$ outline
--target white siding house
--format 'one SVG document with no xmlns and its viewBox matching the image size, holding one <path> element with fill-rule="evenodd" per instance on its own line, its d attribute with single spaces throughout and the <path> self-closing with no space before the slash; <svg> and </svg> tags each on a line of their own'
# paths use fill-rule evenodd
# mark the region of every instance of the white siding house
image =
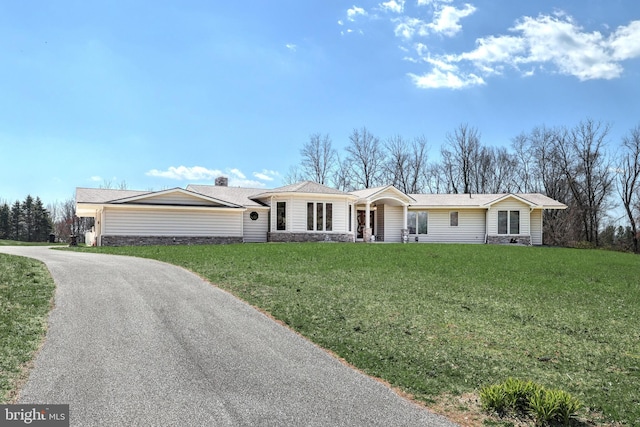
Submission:
<svg viewBox="0 0 640 427">
<path fill-rule="evenodd" d="M 97 245 L 166 244 L 315 241 L 351 242 L 355 241 L 476 243 L 529 244 L 539 245 L 543 243 L 543 209 L 566 209 L 565 205 L 540 194 L 405 194 L 391 185 L 347 193 L 308 181 L 303 182 L 270 190 L 232 187 L 224 185 L 190 185 L 185 189 L 178 188 L 156 192 L 78 188 L 76 192 L 76 214 L 81 217 L 94 217 L 95 223 L 94 237 Z"/>
</svg>

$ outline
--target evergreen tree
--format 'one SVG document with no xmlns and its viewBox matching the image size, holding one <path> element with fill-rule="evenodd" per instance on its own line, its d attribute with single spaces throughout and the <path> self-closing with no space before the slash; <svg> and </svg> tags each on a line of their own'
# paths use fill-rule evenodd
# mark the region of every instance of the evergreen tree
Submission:
<svg viewBox="0 0 640 427">
<path fill-rule="evenodd" d="M 34 201 L 31 195 L 28 195 L 22 204 L 22 212 L 24 224 L 24 231 L 25 233 L 24 240 L 29 242 L 33 240 L 34 226 Z"/>
<path fill-rule="evenodd" d="M 0 206 L 0 239 L 9 239 L 10 233 L 10 209 L 8 203 L 2 203 Z"/>
<path fill-rule="evenodd" d="M 9 238 L 15 240 L 21 240 L 22 236 L 22 229 L 23 225 L 22 214 L 22 207 L 20 202 L 17 200 L 12 206 L 10 212 L 10 234 Z"/>
<path fill-rule="evenodd" d="M 34 214 L 34 231 L 33 240 L 41 242 L 47 241 L 49 235 L 52 229 L 52 221 L 50 217 L 49 212 L 45 209 L 43 204 L 40 198 L 36 197 L 33 210 Z"/>
</svg>

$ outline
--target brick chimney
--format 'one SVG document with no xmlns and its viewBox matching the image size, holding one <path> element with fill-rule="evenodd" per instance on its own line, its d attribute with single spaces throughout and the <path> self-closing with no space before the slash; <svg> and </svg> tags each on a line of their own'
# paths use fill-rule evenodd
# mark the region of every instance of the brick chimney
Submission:
<svg viewBox="0 0 640 427">
<path fill-rule="evenodd" d="M 220 176 L 215 179 L 215 186 L 224 186 L 224 187 L 228 186 L 228 178 L 223 176 Z"/>
</svg>

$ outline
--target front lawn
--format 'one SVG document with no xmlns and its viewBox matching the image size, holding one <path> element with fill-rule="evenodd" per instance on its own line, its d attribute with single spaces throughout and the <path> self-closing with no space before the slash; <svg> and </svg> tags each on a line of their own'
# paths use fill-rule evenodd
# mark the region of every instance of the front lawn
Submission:
<svg viewBox="0 0 640 427">
<path fill-rule="evenodd" d="M 532 380 L 543 385 L 567 391 L 607 419 L 640 426 L 640 257 L 629 254 L 590 250 L 482 245 L 388 244 L 319 244 L 259 244 L 118 248 L 91 248 L 87 250 L 149 257 L 184 266 L 265 311 L 370 375 L 376 376 L 429 404 L 442 402 L 445 396 L 476 395 L 480 387 L 513 377 Z"/>
<path fill-rule="evenodd" d="M 47 319 L 55 287 L 47 269 L 41 262 L 31 259 L 15 256 L 0 254 L 0 404 L 10 402 L 14 399 L 19 382 L 23 380 L 28 366 L 42 341 L 46 330 Z"/>
</svg>

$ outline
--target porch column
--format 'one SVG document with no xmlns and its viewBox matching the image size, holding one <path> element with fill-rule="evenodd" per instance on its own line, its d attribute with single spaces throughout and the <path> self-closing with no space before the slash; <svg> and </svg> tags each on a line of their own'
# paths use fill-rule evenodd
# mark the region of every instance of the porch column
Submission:
<svg viewBox="0 0 640 427">
<path fill-rule="evenodd" d="M 407 221 L 408 221 L 408 205 L 403 205 L 403 227 L 401 230 L 401 242 L 403 243 L 407 243 L 409 237 Z"/>
<path fill-rule="evenodd" d="M 363 231 L 363 241 L 366 243 L 370 242 L 371 240 L 372 231 L 370 221 L 370 201 L 366 201 L 365 218 L 365 228 Z"/>
<path fill-rule="evenodd" d="M 403 228 L 405 229 L 409 228 L 407 227 L 408 213 L 408 207 L 409 206 L 405 205 L 403 207 Z"/>
</svg>

